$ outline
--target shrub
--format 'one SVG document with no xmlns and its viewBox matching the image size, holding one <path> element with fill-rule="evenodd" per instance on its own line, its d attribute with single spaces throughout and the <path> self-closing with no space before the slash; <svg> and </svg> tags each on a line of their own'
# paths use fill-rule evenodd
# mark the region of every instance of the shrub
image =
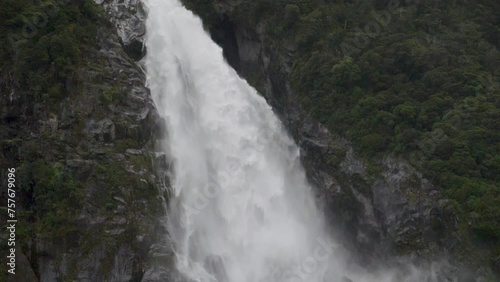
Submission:
<svg viewBox="0 0 500 282">
<path fill-rule="evenodd" d="M 294 25 L 299 21 L 300 17 L 300 8 L 295 4 L 287 4 L 285 7 L 285 25 L 288 27 L 290 27 Z"/>
</svg>

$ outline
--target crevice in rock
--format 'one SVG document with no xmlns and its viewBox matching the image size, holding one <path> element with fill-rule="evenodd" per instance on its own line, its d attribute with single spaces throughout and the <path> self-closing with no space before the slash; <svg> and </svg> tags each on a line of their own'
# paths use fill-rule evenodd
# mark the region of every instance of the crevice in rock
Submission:
<svg viewBox="0 0 500 282">
<path fill-rule="evenodd" d="M 137 39 L 133 39 L 131 43 L 127 45 L 123 44 L 123 48 L 126 54 L 135 61 L 138 61 L 142 59 L 146 54 L 146 48 L 143 43 L 143 42 Z"/>
<path fill-rule="evenodd" d="M 240 71 L 241 64 L 240 60 L 238 43 L 236 35 L 237 33 L 235 24 L 231 20 L 225 13 L 219 17 L 219 20 L 213 30 L 211 35 L 213 40 L 223 49 L 223 54 L 228 63 L 232 67 L 238 72 Z"/>
</svg>

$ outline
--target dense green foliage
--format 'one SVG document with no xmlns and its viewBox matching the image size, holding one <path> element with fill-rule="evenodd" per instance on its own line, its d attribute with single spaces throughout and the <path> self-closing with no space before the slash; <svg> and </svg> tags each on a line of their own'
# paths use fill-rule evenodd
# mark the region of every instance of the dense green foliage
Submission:
<svg viewBox="0 0 500 282">
<path fill-rule="evenodd" d="M 271 1 L 223 1 L 233 3 L 234 10 L 226 9 L 237 23 L 252 28 L 264 24 L 270 45 L 279 48 L 291 41 L 297 45 L 291 77 L 292 87 L 304 108 L 331 129 L 352 140 L 368 159 L 386 154 L 395 153 L 405 157 L 443 190 L 446 195 L 459 203 L 475 239 L 497 245 L 500 240 L 500 112 L 499 107 L 500 91 L 499 84 L 500 2 L 493 0 L 463 1 L 423 0 L 407 1 L 403 0 Z M 210 1 L 188 0 L 189 6 L 206 5 Z"/>
<path fill-rule="evenodd" d="M 300 93 L 301 101 L 311 113 L 334 130 L 348 136 L 368 154 L 395 152 L 405 156 L 445 190 L 448 195 L 461 203 L 469 215 L 471 226 L 482 239 L 500 239 L 500 177 L 500 123 L 498 75 L 499 54 L 497 48 L 499 27 L 483 26 L 483 19 L 495 19 L 492 10 L 485 7 L 498 6 L 493 2 L 479 1 L 455 6 L 438 1 L 422 1 L 419 5 L 400 7 L 393 13 L 370 6 L 330 5 L 318 7 L 302 17 L 297 26 L 297 42 L 299 50 L 292 74 L 294 89 Z M 384 14 L 391 15 L 379 24 L 375 19 Z M 349 17 L 357 12 L 364 16 Z M 356 26 L 364 30 L 357 34 Z M 345 11 L 339 14 L 338 7 Z"/>
<path fill-rule="evenodd" d="M 56 1 L 14 0 L 5 0 L 0 2 L 0 79 L 0 85 L 16 92 L 25 106 L 26 119 L 29 120 L 34 105 L 49 109 L 58 108 L 59 102 L 70 94 L 78 94 L 78 69 L 84 61 L 84 55 L 89 47 L 95 45 L 95 36 L 98 25 L 104 22 L 100 8 L 91 1 L 83 0 L 76 1 L 60 0 Z M 42 135 L 46 140 L 37 142 L 28 141 L 32 136 L 21 139 L 7 140 L 0 142 L 14 148 L 23 142 L 22 152 L 24 159 L 16 161 L 21 182 L 18 193 L 20 200 L 19 215 L 19 237 L 25 245 L 35 232 L 38 236 L 48 236 L 52 238 L 63 238 L 76 229 L 75 222 L 83 203 L 83 183 L 73 178 L 73 174 L 57 161 L 61 157 L 48 153 L 42 153 L 46 148 L 42 148 L 45 142 L 50 142 L 50 136 Z M 17 155 L 17 151 L 7 155 L 12 158 Z"/>
<path fill-rule="evenodd" d="M 82 54 L 86 47 L 95 41 L 95 33 L 99 24 L 103 22 L 101 9 L 91 1 L 47 0 L 42 1 L 28 0 L 5 0 L 0 2 L 0 42 L 4 43 L 0 47 L 0 69 L 5 80 L 12 80 L 15 85 L 23 90 L 29 95 L 28 99 L 32 99 L 36 101 L 52 99 L 61 99 L 69 92 L 68 85 L 77 83 L 75 73 L 83 58 Z"/>
<path fill-rule="evenodd" d="M 32 163 L 28 163 L 21 167 L 20 173 L 23 178 L 23 184 L 20 192 L 25 195 L 29 195 L 25 204 L 28 212 L 34 215 L 35 226 L 38 235 L 49 235 L 53 238 L 63 238 L 69 232 L 76 229 L 75 223 L 79 212 L 83 204 L 83 184 L 73 178 L 71 174 L 64 170 L 64 165 L 57 163 L 50 165 L 40 159 Z"/>
</svg>

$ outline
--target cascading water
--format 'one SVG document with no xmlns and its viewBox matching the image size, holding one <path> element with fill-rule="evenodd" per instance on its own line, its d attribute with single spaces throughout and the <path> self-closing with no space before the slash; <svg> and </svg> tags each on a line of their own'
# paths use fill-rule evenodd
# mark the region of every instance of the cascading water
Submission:
<svg viewBox="0 0 500 282">
<path fill-rule="evenodd" d="M 336 246 L 325 233 L 322 217 L 317 209 L 299 159 L 299 150 L 289 137 L 265 100 L 224 62 L 221 48 L 214 43 L 204 30 L 200 19 L 184 8 L 178 0 L 149 0 L 145 3 L 149 10 L 146 42 L 148 54 L 145 60 L 148 74 L 148 84 L 160 113 L 167 118 L 169 136 L 166 148 L 173 161 L 173 175 L 171 181 L 176 194 L 169 205 L 170 230 L 177 258 L 177 269 L 191 280 L 207 282 L 229 282 L 348 281 L 343 277 L 349 277 L 355 281 L 392 281 L 391 275 L 369 276 L 348 271 Z M 399 279 L 398 281 L 428 281 L 417 275 L 413 280 Z"/>
</svg>

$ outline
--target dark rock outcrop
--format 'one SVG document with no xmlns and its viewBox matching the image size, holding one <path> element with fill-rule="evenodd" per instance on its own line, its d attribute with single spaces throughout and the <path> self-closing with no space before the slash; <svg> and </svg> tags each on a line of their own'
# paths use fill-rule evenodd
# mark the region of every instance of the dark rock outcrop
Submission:
<svg viewBox="0 0 500 282">
<path fill-rule="evenodd" d="M 145 54 L 146 50 L 144 46 L 143 41 L 146 31 L 145 25 L 146 11 L 143 3 L 139 0 L 93 0 L 98 4 L 104 7 L 112 22 L 116 27 L 119 38 L 125 52 L 134 60 L 140 60 Z"/>
<path fill-rule="evenodd" d="M 105 7 L 113 23 L 99 28 L 96 33 L 97 43 L 92 49 L 86 51 L 86 63 L 77 69 L 78 85 L 65 84 L 67 95 L 57 102 L 40 100 L 29 101 L 26 94 L 10 81 L 0 80 L 0 108 L 1 178 L 6 179 L 6 167 L 16 167 L 18 171 L 18 190 L 19 213 L 26 213 L 30 206 L 39 205 L 32 196 L 41 188 L 41 180 L 36 177 L 29 179 L 30 174 L 44 169 L 57 175 L 61 173 L 81 191 L 81 207 L 75 206 L 75 222 L 57 222 L 57 229 L 45 230 L 46 226 L 27 214 L 19 224 L 18 230 L 33 230 L 17 248 L 18 268 L 24 274 L 8 277 L 17 281 L 172 281 L 173 254 L 165 225 L 166 203 L 170 189 L 166 173 L 168 164 L 157 150 L 155 143 L 164 137 L 164 125 L 156 110 L 145 83 L 145 75 L 134 59 L 139 59 L 145 50 L 136 46 L 144 32 L 144 14 L 139 1 L 96 1 Z M 6 192 L 2 189 L 0 199 L 6 203 Z M 48 207 L 57 211 L 58 207 Z"/>
</svg>

